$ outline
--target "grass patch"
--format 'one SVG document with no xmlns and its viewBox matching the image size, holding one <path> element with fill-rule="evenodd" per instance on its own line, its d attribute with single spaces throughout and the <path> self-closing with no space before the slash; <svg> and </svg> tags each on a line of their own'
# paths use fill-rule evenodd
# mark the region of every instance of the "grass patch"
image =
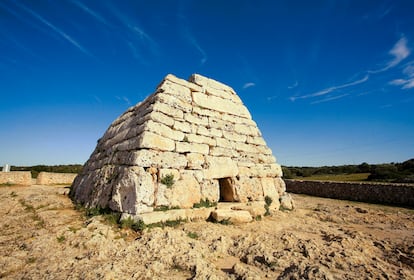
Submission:
<svg viewBox="0 0 414 280">
<path fill-rule="evenodd" d="M 1 182 L 0 187 L 7 187 L 15 185 L 9 182 L 6 183 L 2 183 Z"/>
<path fill-rule="evenodd" d="M 193 206 L 193 208 L 204 208 L 215 207 L 217 206 L 217 202 L 210 202 L 208 198 L 205 200 L 201 199 L 199 203 L 195 203 Z"/>
<path fill-rule="evenodd" d="M 193 232 L 188 232 L 187 235 L 188 237 L 194 239 L 198 239 L 198 237 L 199 237 L 197 233 Z"/>
<path fill-rule="evenodd" d="M 34 257 L 29 257 L 26 262 L 27 264 L 31 264 L 35 263 L 37 259 Z"/>
<path fill-rule="evenodd" d="M 64 235 L 60 235 L 62 236 L 58 236 L 57 239 L 57 240 L 59 243 L 63 243 L 66 239 Z"/>
<path fill-rule="evenodd" d="M 169 188 L 171 188 L 174 183 L 175 183 L 174 179 L 174 175 L 172 174 L 169 174 L 165 175 L 165 176 L 161 178 L 161 183 L 165 185 Z"/>
<path fill-rule="evenodd" d="M 265 211 L 264 216 L 268 216 L 271 215 L 270 210 L 270 205 L 271 205 L 273 201 L 271 197 L 267 196 L 265 196 L 265 206 L 264 204 Z"/>
<path fill-rule="evenodd" d="M 319 175 L 314 175 L 307 177 L 301 178 L 303 177 L 294 178 L 297 179 L 307 180 L 324 181 L 337 181 L 354 182 L 367 181 L 368 177 L 371 173 L 353 173 L 349 174 L 339 174 Z"/>
<path fill-rule="evenodd" d="M 160 205 L 162 206 L 158 206 L 154 208 L 154 211 L 162 211 L 164 212 L 170 210 L 175 210 L 182 209 L 178 206 L 172 206 L 172 207 L 164 205 Z"/>
</svg>

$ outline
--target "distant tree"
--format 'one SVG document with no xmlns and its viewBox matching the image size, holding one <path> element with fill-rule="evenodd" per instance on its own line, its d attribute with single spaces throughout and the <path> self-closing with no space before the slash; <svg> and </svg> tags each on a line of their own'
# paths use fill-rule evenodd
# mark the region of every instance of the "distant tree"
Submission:
<svg viewBox="0 0 414 280">
<path fill-rule="evenodd" d="M 362 163 L 361 164 L 357 166 L 359 174 L 360 173 L 369 173 L 371 168 L 371 167 L 368 163 L 364 162 Z"/>
</svg>

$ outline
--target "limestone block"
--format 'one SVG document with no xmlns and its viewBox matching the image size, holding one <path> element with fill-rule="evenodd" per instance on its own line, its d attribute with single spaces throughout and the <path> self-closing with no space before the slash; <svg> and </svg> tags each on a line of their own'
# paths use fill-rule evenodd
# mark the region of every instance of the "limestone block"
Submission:
<svg viewBox="0 0 414 280">
<path fill-rule="evenodd" d="M 154 183 L 150 174 L 145 171 L 143 167 L 129 167 L 121 170 L 117 181 L 114 182 L 112 196 L 108 206 L 113 210 L 133 214 L 143 213 L 152 211 L 152 206 L 154 202 Z"/>
<path fill-rule="evenodd" d="M 234 150 L 221 147 L 211 147 L 210 150 L 210 155 L 213 156 L 220 156 L 231 157 L 236 156 L 238 155 L 236 151 Z"/>
<path fill-rule="evenodd" d="M 187 101 L 183 101 L 183 100 L 169 94 L 163 93 L 158 93 L 157 96 L 156 100 L 157 100 L 170 106 L 173 108 L 175 108 L 184 112 L 191 112 L 192 110 L 191 100 Z M 191 96 L 190 92 L 188 92 L 188 97 L 191 99 Z"/>
<path fill-rule="evenodd" d="M 192 127 L 189 123 L 185 122 L 175 121 L 173 127 L 174 130 L 179 131 L 186 133 L 191 133 L 192 131 Z"/>
<path fill-rule="evenodd" d="M 158 102 L 154 104 L 151 107 L 153 111 L 157 111 L 163 113 L 176 119 L 183 119 L 184 114 L 183 111 L 172 107 L 164 103 Z"/>
<path fill-rule="evenodd" d="M 265 140 L 261 137 L 257 136 L 248 136 L 247 138 L 247 142 L 248 144 L 263 145 L 265 146 L 266 144 Z"/>
<path fill-rule="evenodd" d="M 139 137 L 138 146 L 141 148 L 146 148 L 159 150 L 166 151 L 173 151 L 175 148 L 175 141 L 172 140 L 149 131 L 144 131 Z"/>
<path fill-rule="evenodd" d="M 274 181 L 276 189 L 280 197 L 281 196 L 286 192 L 286 185 L 282 178 L 278 177 L 273 179 L 275 180 Z"/>
<path fill-rule="evenodd" d="M 145 213 L 137 215 L 122 214 L 121 220 L 126 219 L 130 217 L 138 221 L 141 220 L 147 225 L 162 222 L 171 221 L 175 221 L 181 219 L 187 219 L 191 221 L 196 220 L 207 220 L 211 213 L 211 209 L 207 208 L 201 208 L 199 209 L 178 209 L 166 211 L 157 211 L 149 213 Z"/>
<path fill-rule="evenodd" d="M 161 123 L 170 127 L 171 127 L 175 124 L 174 119 L 167 115 L 161 112 L 154 111 L 152 112 L 151 112 L 150 116 L 149 116 L 152 120 L 156 122 Z"/>
<path fill-rule="evenodd" d="M 192 208 L 195 203 L 199 203 L 201 198 L 200 185 L 194 177 L 186 176 L 180 180 L 176 181 L 170 188 L 166 189 L 165 194 L 171 206 L 178 206 L 181 208 Z"/>
<path fill-rule="evenodd" d="M 220 118 L 221 115 L 222 114 L 216 111 L 210 110 L 203 107 L 195 106 L 193 106 L 193 113 L 195 113 L 201 116 L 207 116 L 211 117 Z"/>
<path fill-rule="evenodd" d="M 158 175 L 159 181 L 163 180 L 161 179 L 168 175 L 173 175 L 174 177 L 174 181 L 176 181 L 180 179 L 180 174 L 179 170 L 170 168 L 161 168 L 157 171 L 159 172 Z"/>
<path fill-rule="evenodd" d="M 230 87 L 222 83 L 206 77 L 202 76 L 198 74 L 193 74 L 189 79 L 189 81 L 198 85 L 202 87 L 210 87 L 214 89 L 217 89 L 226 91 L 230 92 L 235 93 L 233 89 Z"/>
<path fill-rule="evenodd" d="M 208 124 L 208 118 L 204 116 L 197 116 L 193 114 L 189 113 L 185 113 L 184 116 L 185 121 L 196 124 L 196 125 L 201 126 L 207 126 Z"/>
<path fill-rule="evenodd" d="M 206 180 L 207 179 L 216 179 L 220 178 L 233 177 L 237 175 L 239 171 L 238 172 L 238 168 L 236 164 L 231 158 L 227 157 L 222 157 L 206 156 L 206 162 L 207 168 L 204 172 Z"/>
<path fill-rule="evenodd" d="M 250 202 L 246 204 L 241 203 L 237 203 L 236 205 L 231 207 L 231 210 L 239 210 L 248 211 L 252 217 L 262 216 L 265 214 L 264 201 L 253 201 L 255 202 Z"/>
<path fill-rule="evenodd" d="M 193 100 L 196 105 L 201 106 L 208 109 L 230 114 L 238 116 L 247 118 L 251 118 L 250 114 L 245 106 L 241 104 L 237 104 L 229 100 L 218 97 L 217 96 L 209 95 L 199 92 L 192 92 Z"/>
<path fill-rule="evenodd" d="M 205 161 L 203 155 L 199 153 L 189 153 L 186 155 L 187 161 L 187 168 L 192 169 L 202 169 L 202 167 Z"/>
<path fill-rule="evenodd" d="M 262 199 L 263 197 L 263 191 L 260 180 L 259 178 L 252 177 L 254 178 L 240 176 L 238 180 L 236 182 L 237 187 L 236 188 L 237 195 L 238 195 L 241 202 L 253 201 Z"/>
<path fill-rule="evenodd" d="M 209 136 L 217 138 L 218 137 L 222 137 L 222 130 L 214 128 L 210 128 L 209 131 Z M 200 132 L 199 134 L 201 134 Z"/>
<path fill-rule="evenodd" d="M 222 138 L 217 138 L 216 141 L 217 146 L 220 147 L 228 149 L 232 149 L 233 147 L 233 143 L 230 141 L 226 139 Z"/>
<path fill-rule="evenodd" d="M 204 200 L 208 199 L 211 202 L 217 202 L 219 201 L 220 193 L 220 189 L 218 180 L 204 180 L 200 183 L 202 199 Z"/>
<path fill-rule="evenodd" d="M 186 169 L 184 170 L 180 170 L 182 177 L 188 176 L 193 177 L 197 180 L 198 183 L 201 183 L 204 179 L 204 174 L 202 170 L 201 169 L 197 169 L 193 170 Z"/>
<path fill-rule="evenodd" d="M 182 141 L 184 138 L 184 133 L 180 131 L 174 130 L 163 124 L 155 122 L 151 120 L 150 120 L 145 123 L 145 130 L 149 131 L 161 136 L 174 140 L 178 141 Z"/>
<path fill-rule="evenodd" d="M 210 146 L 214 146 L 216 145 L 216 141 L 212 138 L 200 135 L 192 134 L 186 134 L 187 138 L 190 143 L 197 143 L 206 144 Z"/>
<path fill-rule="evenodd" d="M 254 120 L 236 116 L 227 114 L 221 114 L 220 118 L 221 120 L 226 122 L 230 122 L 234 124 L 243 124 L 255 127 L 257 127 L 257 125 L 255 121 Z"/>
<path fill-rule="evenodd" d="M 280 207 L 287 210 L 293 210 L 295 207 L 294 202 L 290 194 L 289 193 L 285 193 L 281 196 L 280 201 Z"/>
<path fill-rule="evenodd" d="M 234 124 L 228 121 L 224 121 L 220 119 L 213 117 L 209 117 L 209 127 L 217 129 L 224 131 L 234 131 L 235 127 Z"/>
<path fill-rule="evenodd" d="M 282 170 L 280 165 L 275 163 L 273 164 L 257 164 L 253 167 L 251 168 L 254 175 L 258 177 L 281 177 L 282 175 Z"/>
<path fill-rule="evenodd" d="M 186 156 L 182 155 L 172 152 L 162 152 L 151 150 L 142 149 L 134 152 L 130 154 L 128 161 L 130 165 L 135 165 L 143 167 L 149 167 L 153 166 L 165 168 L 172 168 L 179 169 L 183 168 L 187 166 L 187 161 Z"/>
<path fill-rule="evenodd" d="M 209 131 L 206 127 L 207 126 L 198 126 L 196 130 L 196 134 L 202 135 L 205 136 L 210 136 L 210 132 Z"/>
<path fill-rule="evenodd" d="M 242 143 L 238 143 L 234 148 L 238 151 L 240 151 L 253 154 L 257 154 L 258 152 L 256 145 Z"/>
<path fill-rule="evenodd" d="M 245 135 L 239 134 L 232 132 L 223 130 L 223 137 L 231 141 L 239 142 L 243 143 L 246 142 L 247 136 Z"/>
<path fill-rule="evenodd" d="M 206 94 L 211 95 L 217 96 L 218 97 L 222 97 L 220 98 L 231 100 L 231 95 L 232 97 L 233 93 L 219 89 L 217 89 L 210 87 L 206 87 L 205 90 Z"/>
<path fill-rule="evenodd" d="M 200 91 L 203 89 L 198 85 L 196 84 L 183 79 L 178 78 L 175 76 L 171 74 L 169 74 L 163 79 L 168 80 L 176 84 L 181 85 L 188 88 L 192 91 Z M 190 101 L 191 103 L 191 100 Z"/>
<path fill-rule="evenodd" d="M 174 83 L 174 82 L 167 79 L 165 79 L 157 88 L 158 93 L 166 93 L 170 94 L 179 98 L 187 103 L 191 104 L 191 90 L 186 86 L 182 85 L 178 83 Z"/>
<path fill-rule="evenodd" d="M 176 152 L 181 153 L 186 153 L 190 152 L 193 153 L 208 154 L 209 152 L 209 146 L 206 144 L 193 143 L 183 142 L 176 142 L 175 149 Z"/>
<path fill-rule="evenodd" d="M 274 201 L 279 201 L 279 194 L 274 182 L 274 179 L 272 178 L 261 178 L 261 183 L 263 190 L 263 192 L 264 196 L 268 196 Z"/>
<path fill-rule="evenodd" d="M 272 153 L 271 149 L 266 146 L 257 146 L 258 151 L 263 154 L 268 155 L 272 155 Z"/>
<path fill-rule="evenodd" d="M 251 215 L 248 211 L 237 211 L 225 209 L 218 209 L 212 212 L 211 211 L 211 215 L 214 220 L 218 222 L 228 221 L 234 224 L 237 224 L 251 222 L 253 219 Z"/>
<path fill-rule="evenodd" d="M 249 125 L 241 124 L 237 124 L 236 122 L 235 126 L 235 130 L 237 133 L 252 136 L 256 136 L 258 135 L 258 131 L 257 127 L 254 127 Z"/>
</svg>

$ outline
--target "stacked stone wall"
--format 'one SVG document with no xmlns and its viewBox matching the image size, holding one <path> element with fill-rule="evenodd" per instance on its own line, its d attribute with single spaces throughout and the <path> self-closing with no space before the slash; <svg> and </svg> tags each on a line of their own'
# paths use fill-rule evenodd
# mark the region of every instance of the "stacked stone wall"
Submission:
<svg viewBox="0 0 414 280">
<path fill-rule="evenodd" d="M 72 184 L 77 174 L 73 173 L 60 173 L 44 172 L 40 172 L 36 180 L 36 184 L 41 185 L 49 185 L 64 184 L 68 184 L 68 185 Z"/>
<path fill-rule="evenodd" d="M 8 172 L 0 172 L 0 184 L 4 184 L 23 185 L 31 185 L 32 181 L 31 176 L 31 172 L 29 171 L 12 171 Z"/>
<path fill-rule="evenodd" d="M 287 191 L 294 193 L 338 199 L 375 203 L 400 205 L 414 207 L 414 185 L 410 184 L 372 183 L 337 182 L 317 181 L 286 180 L 285 179 Z"/>
<path fill-rule="evenodd" d="M 187 81 L 168 75 L 153 94 L 137 105 L 128 109 L 124 114 L 114 121 L 100 140 L 95 150 L 84 167 L 83 172 L 75 181 L 73 191 L 76 199 L 91 206 L 110 207 L 121 212 L 136 213 L 152 211 L 154 207 L 162 205 L 189 207 L 203 199 L 219 201 L 219 178 L 231 178 L 235 191 L 236 201 L 263 200 L 264 195 L 270 195 L 276 203 L 285 192 L 281 168 L 266 143 L 247 109 L 232 88 L 210 79 L 195 74 Z M 174 175 L 175 185 L 169 187 L 161 183 L 164 176 L 169 174 Z M 137 197 L 131 197 L 130 192 L 134 192 Z"/>
</svg>

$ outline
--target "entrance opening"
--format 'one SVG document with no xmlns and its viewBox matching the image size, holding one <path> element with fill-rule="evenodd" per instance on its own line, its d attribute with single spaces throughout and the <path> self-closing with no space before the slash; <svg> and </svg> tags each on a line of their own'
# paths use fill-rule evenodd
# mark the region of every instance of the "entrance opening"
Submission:
<svg viewBox="0 0 414 280">
<path fill-rule="evenodd" d="M 233 185 L 231 178 L 223 178 L 219 179 L 220 194 L 220 198 L 219 202 L 231 202 L 235 201 L 235 197 Z"/>
</svg>

